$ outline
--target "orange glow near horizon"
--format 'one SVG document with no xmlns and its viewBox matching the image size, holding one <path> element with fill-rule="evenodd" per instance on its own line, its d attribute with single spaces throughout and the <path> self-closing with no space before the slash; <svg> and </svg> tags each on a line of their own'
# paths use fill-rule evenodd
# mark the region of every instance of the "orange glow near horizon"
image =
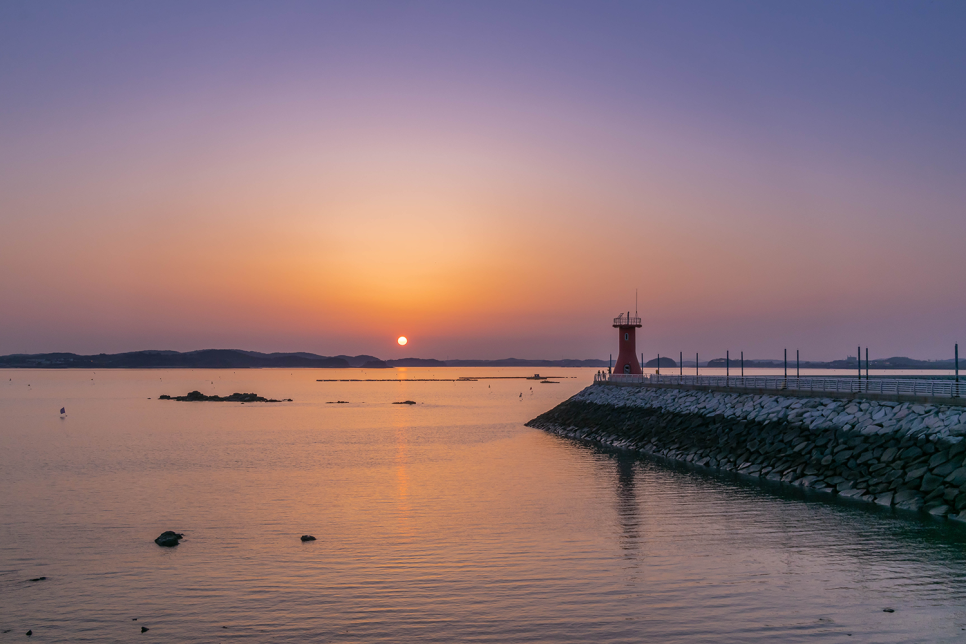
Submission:
<svg viewBox="0 0 966 644">
<path fill-rule="evenodd" d="M 275 11 L 260 5 L 236 10 L 250 17 L 226 24 L 213 8 L 211 38 L 185 37 L 176 57 L 169 49 L 188 19 L 162 34 L 155 20 L 132 20 L 79 5 L 13 22 L 0 42 L 0 77 L 5 91 L 0 129 L 0 296 L 3 312 L 0 354 L 224 348 L 388 357 L 399 354 L 398 328 L 418 338 L 411 357 L 446 359 L 605 359 L 617 349 L 610 320 L 640 298 L 640 352 L 723 356 L 726 350 L 772 359 L 791 346 L 810 359 L 838 359 L 862 343 L 886 355 L 945 358 L 961 337 L 966 301 L 960 295 L 966 223 L 958 109 L 945 120 L 925 105 L 959 106 L 959 91 L 943 61 L 882 67 L 888 57 L 808 71 L 798 66 L 820 62 L 751 31 L 738 56 L 714 20 L 700 39 L 690 31 L 696 16 L 680 16 L 687 29 L 643 39 L 632 25 L 661 19 L 629 2 L 618 10 L 638 17 L 620 22 L 586 4 L 583 19 L 552 27 L 509 4 L 500 8 L 482 4 L 463 19 L 455 9 L 445 29 L 403 5 L 386 24 L 351 3 L 326 39 L 310 29 L 296 50 L 288 29 L 257 30 Z M 865 55 L 848 41 L 831 62 Z M 56 35 L 43 26 L 55 16 L 71 27 Z M 836 74 L 857 69 L 880 71 L 836 81 Z M 885 80 L 849 98 L 844 88 Z M 932 45 L 909 50 L 925 57 L 945 50 Z M 920 91 L 933 72 L 943 81 Z M 963 47 L 957 31 L 947 46 Z"/>
</svg>

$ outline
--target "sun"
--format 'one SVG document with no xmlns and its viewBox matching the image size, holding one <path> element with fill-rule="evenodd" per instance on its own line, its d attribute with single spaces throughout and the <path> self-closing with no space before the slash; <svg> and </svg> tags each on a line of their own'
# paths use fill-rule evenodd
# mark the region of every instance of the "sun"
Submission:
<svg viewBox="0 0 966 644">
<path fill-rule="evenodd" d="M 403 346 L 407 344 L 408 340 L 405 336 L 401 336 L 397 339 L 397 343 L 401 346 Z"/>
</svg>

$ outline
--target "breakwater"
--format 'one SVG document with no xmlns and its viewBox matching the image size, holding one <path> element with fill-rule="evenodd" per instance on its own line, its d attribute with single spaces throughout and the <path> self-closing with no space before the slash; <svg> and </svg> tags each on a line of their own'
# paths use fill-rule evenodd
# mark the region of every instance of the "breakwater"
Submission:
<svg viewBox="0 0 966 644">
<path fill-rule="evenodd" d="M 596 383 L 531 421 L 527 425 L 572 438 L 643 452 L 652 456 L 697 467 L 730 472 L 872 503 L 966 522 L 966 407 L 950 405 L 904 403 L 876 400 L 789 397 Z"/>
</svg>

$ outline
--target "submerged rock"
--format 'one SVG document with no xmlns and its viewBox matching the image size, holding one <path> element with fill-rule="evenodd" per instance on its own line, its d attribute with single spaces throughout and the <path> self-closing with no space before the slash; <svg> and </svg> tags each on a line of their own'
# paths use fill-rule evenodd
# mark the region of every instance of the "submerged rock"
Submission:
<svg viewBox="0 0 966 644">
<path fill-rule="evenodd" d="M 173 547 L 179 545 L 179 541 L 184 538 L 182 534 L 171 531 L 165 531 L 155 539 L 155 543 L 160 546 L 167 547 Z"/>
<path fill-rule="evenodd" d="M 418 404 L 414 401 L 410 400 L 406 400 L 406 401 L 393 402 L 392 404 L 399 405 L 413 405 Z"/>
<path fill-rule="evenodd" d="M 299 539 L 303 542 L 313 541 L 317 541 L 315 537 L 311 535 L 302 535 Z"/>
</svg>

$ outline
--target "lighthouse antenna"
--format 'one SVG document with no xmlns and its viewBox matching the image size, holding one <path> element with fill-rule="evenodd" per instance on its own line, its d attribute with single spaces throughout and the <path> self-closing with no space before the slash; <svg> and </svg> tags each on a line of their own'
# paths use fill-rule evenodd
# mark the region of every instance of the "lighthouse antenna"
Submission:
<svg viewBox="0 0 966 644">
<path fill-rule="evenodd" d="M 635 292 L 635 317 L 639 317 L 638 312 L 638 290 L 636 287 Z"/>
</svg>

